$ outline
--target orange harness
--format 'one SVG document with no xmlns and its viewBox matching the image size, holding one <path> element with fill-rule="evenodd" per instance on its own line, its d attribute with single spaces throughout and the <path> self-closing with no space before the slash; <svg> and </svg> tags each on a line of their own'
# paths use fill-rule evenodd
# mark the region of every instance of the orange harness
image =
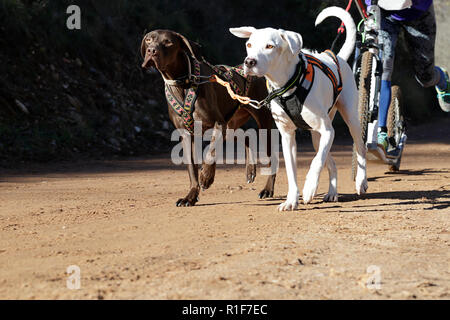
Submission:
<svg viewBox="0 0 450 320">
<path fill-rule="evenodd" d="M 330 56 L 336 65 L 337 67 L 339 79 L 337 79 L 335 75 L 330 68 L 323 63 L 323 62 L 314 57 L 310 55 L 304 55 L 307 57 L 308 63 L 317 67 L 324 72 L 331 81 L 333 85 L 334 95 L 333 105 L 342 90 L 342 79 L 339 62 L 335 54 L 330 50 L 323 51 Z"/>
</svg>

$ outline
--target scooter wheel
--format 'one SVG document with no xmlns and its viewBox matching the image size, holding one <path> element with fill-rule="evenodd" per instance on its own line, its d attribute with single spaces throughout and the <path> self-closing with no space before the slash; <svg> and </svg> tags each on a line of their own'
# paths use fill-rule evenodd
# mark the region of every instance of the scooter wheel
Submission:
<svg viewBox="0 0 450 320">
<path fill-rule="evenodd" d="M 400 167 L 401 157 L 400 157 L 395 164 L 389 166 L 389 171 L 392 172 L 396 172 L 400 171 Z"/>
</svg>

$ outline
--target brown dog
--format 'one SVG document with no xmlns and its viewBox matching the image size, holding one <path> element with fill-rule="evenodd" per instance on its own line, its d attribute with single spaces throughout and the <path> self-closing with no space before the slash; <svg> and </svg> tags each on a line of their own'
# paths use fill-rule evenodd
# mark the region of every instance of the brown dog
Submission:
<svg viewBox="0 0 450 320">
<path fill-rule="evenodd" d="M 192 66 L 192 61 L 197 61 L 202 76 L 209 76 L 215 73 L 209 64 L 200 61 L 201 56 L 199 45 L 188 40 L 183 36 L 175 32 L 167 30 L 156 30 L 144 35 L 141 46 L 141 53 L 144 60 L 142 68 L 155 67 L 162 75 L 174 96 L 179 101 L 184 101 L 187 90 L 192 86 L 189 77 Z M 236 129 L 240 127 L 253 117 L 260 129 L 272 129 L 272 117 L 270 111 L 264 108 L 258 110 L 247 106 L 239 107 L 239 103 L 231 98 L 224 87 L 216 83 L 209 82 L 198 85 L 196 90 L 197 96 L 194 105 L 193 120 L 202 122 L 202 133 L 209 129 L 216 128 L 221 128 L 224 138 L 226 129 Z M 188 169 L 190 180 L 190 189 L 186 197 L 180 199 L 176 202 L 176 206 L 193 206 L 198 200 L 200 189 L 208 189 L 214 181 L 216 163 L 210 164 L 203 163 L 199 178 L 198 173 L 198 165 L 194 163 L 191 151 L 191 160 Z M 258 101 L 263 99 L 268 95 L 264 79 L 253 78 L 248 89 L 248 96 Z M 177 129 L 186 129 L 185 122 L 169 103 L 169 117 Z M 265 187 L 259 194 L 260 198 L 273 197 L 275 174 L 269 176 Z M 247 157 L 246 162 L 247 182 L 253 182 L 256 174 L 256 165 L 248 163 L 248 144 L 246 144 Z M 242 89 L 247 81 L 242 77 L 236 74 L 232 78 Z M 270 135 L 268 135 L 268 154 L 270 157 Z M 194 139 L 190 139 L 192 151 Z"/>
</svg>

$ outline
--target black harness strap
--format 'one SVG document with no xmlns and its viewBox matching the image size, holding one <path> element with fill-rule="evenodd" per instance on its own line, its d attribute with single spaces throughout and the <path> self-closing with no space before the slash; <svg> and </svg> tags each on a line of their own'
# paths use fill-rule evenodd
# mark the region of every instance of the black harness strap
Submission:
<svg viewBox="0 0 450 320">
<path fill-rule="evenodd" d="M 301 114 L 303 107 L 305 101 L 312 87 L 314 80 L 315 75 L 315 71 L 312 64 L 308 63 L 306 66 L 302 58 L 299 64 L 304 66 L 300 70 L 301 74 L 298 81 L 291 87 L 296 87 L 296 90 L 290 95 L 286 97 L 279 95 L 276 99 L 286 113 L 298 128 L 306 130 L 310 130 L 311 128 L 304 120 Z M 288 90 L 280 90 L 282 91 L 286 92 Z"/>
<path fill-rule="evenodd" d="M 301 57 L 293 77 L 288 81 L 286 85 L 279 89 L 272 91 L 267 98 L 262 101 L 267 104 L 273 99 L 275 99 L 298 128 L 309 130 L 312 128 L 306 123 L 301 115 L 304 103 L 313 85 L 315 74 L 315 67 L 319 68 L 330 80 L 332 82 L 334 95 L 333 99 L 333 103 L 329 108 L 333 107 L 342 89 L 342 79 L 339 64 L 336 56 L 329 50 L 325 51 L 333 60 L 337 66 L 339 79 L 338 80 L 332 70 L 321 61 L 311 55 L 305 54 L 307 62 L 306 67 L 303 58 Z M 292 88 L 297 88 L 291 95 L 284 97 L 282 95 Z"/>
<path fill-rule="evenodd" d="M 269 105 L 270 101 L 278 97 L 280 97 L 289 90 L 295 87 L 301 80 L 304 75 L 306 67 L 304 62 L 302 58 L 300 56 L 300 62 L 297 64 L 296 69 L 293 76 L 287 81 L 286 85 L 269 93 L 269 95 L 262 101 L 261 102 L 262 105 Z"/>
</svg>

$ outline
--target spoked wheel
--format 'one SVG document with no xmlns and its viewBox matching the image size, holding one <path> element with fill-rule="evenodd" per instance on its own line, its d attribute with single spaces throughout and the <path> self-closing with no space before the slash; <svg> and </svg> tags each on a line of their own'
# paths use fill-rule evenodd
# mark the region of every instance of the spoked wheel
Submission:
<svg viewBox="0 0 450 320">
<path fill-rule="evenodd" d="M 391 144 L 397 147 L 399 146 L 402 136 L 406 129 L 405 124 L 402 107 L 402 96 L 401 91 L 399 86 L 393 86 L 391 96 L 391 103 L 389 108 L 387 121 L 388 137 Z M 395 172 L 400 170 L 401 156 L 400 156 L 395 164 L 389 166 L 389 170 Z"/>
<path fill-rule="evenodd" d="M 369 108 L 371 96 L 370 92 L 372 85 L 372 78 L 373 56 L 371 52 L 367 51 L 363 53 L 361 60 L 361 69 L 358 84 L 359 95 L 358 104 L 358 111 L 361 128 L 362 135 L 362 139 L 365 146 L 367 140 L 367 134 L 368 124 L 370 120 Z M 357 158 L 356 147 L 357 146 L 353 145 L 352 162 L 352 178 L 355 182 L 358 165 Z"/>
</svg>

